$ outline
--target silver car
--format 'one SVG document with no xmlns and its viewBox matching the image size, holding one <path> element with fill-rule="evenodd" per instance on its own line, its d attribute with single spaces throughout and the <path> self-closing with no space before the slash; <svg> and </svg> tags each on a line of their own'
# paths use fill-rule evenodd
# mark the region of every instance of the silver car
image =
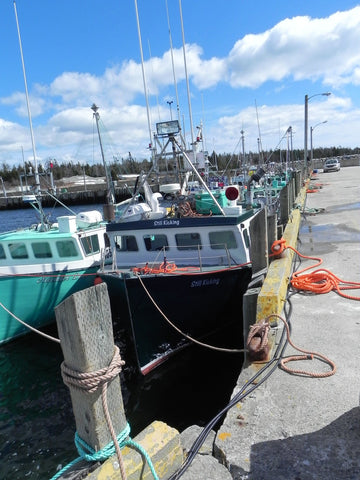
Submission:
<svg viewBox="0 0 360 480">
<path fill-rule="evenodd" d="M 324 173 L 332 171 L 339 171 L 340 169 L 340 162 L 336 159 L 327 159 L 323 167 L 323 171 Z"/>
</svg>

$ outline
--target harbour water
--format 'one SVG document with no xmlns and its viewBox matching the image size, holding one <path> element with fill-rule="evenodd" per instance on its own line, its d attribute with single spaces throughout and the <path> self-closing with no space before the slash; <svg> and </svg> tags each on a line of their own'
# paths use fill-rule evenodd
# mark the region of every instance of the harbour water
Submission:
<svg viewBox="0 0 360 480">
<path fill-rule="evenodd" d="M 61 378 L 60 367 L 63 358 L 60 346 L 33 333 L 0 348 L 0 480 L 18 480 L 22 479 L 43 480 L 49 479 L 60 469 L 78 456 L 74 442 L 75 427 L 69 393 Z M 126 415 L 131 427 L 132 438 L 154 420 L 161 420 L 181 431 L 188 426 L 195 424 L 203 426 L 217 414 L 228 402 L 242 364 L 242 355 L 215 352 L 198 346 L 193 346 L 184 350 L 149 376 L 144 378 L 134 373 L 130 365 L 126 365 L 121 380 Z M 0 212 L 0 232 L 36 223 L 36 215 L 33 209 Z M 214 340 L 219 346 L 240 347 L 241 337 L 236 344 L 227 345 L 227 338 Z M 50 213 L 53 220 L 58 216 L 68 214 L 64 208 L 58 208 Z M 78 206 L 71 209 L 76 212 L 90 208 Z M 56 325 L 49 330 L 56 336 Z M 240 321 L 241 312 L 234 312 Z M 102 211 L 100 206 L 90 207 Z"/>
</svg>

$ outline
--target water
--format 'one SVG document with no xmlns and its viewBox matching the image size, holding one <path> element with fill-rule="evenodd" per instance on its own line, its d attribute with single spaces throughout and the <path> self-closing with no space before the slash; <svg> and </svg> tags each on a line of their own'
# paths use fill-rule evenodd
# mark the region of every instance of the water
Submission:
<svg viewBox="0 0 360 480">
<path fill-rule="evenodd" d="M 0 480 L 15 480 L 25 479 L 40 480 L 51 478 L 59 468 L 64 466 L 78 456 L 74 443 L 75 426 L 69 392 L 62 382 L 60 367 L 63 358 L 60 346 L 32 333 L 0 348 Z M 181 431 L 189 425 L 197 424 L 203 426 L 227 404 L 241 367 L 242 356 L 210 351 L 198 346 L 188 348 L 165 364 L 152 374 L 144 378 L 134 373 L 130 366 L 126 366 L 121 378 L 126 416 L 130 424 L 132 438 L 154 420 L 160 420 Z M 35 212 L 31 209 L 0 212 L 0 232 L 36 222 Z M 212 341 L 218 345 L 234 348 L 239 345 L 229 344 L 226 339 L 217 338 Z M 66 214 L 66 210 L 58 207 L 51 218 Z M 48 332 L 56 336 L 56 327 L 52 326 Z M 76 212 L 90 208 L 75 207 Z M 101 206 L 92 208 L 101 210 Z"/>
</svg>

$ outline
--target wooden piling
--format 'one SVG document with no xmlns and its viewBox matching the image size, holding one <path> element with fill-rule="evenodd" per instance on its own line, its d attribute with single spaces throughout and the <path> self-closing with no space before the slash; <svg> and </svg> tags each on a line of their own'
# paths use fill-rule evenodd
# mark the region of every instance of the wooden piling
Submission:
<svg viewBox="0 0 360 480">
<path fill-rule="evenodd" d="M 83 373 L 96 372 L 109 366 L 114 354 L 114 343 L 110 305 L 106 283 L 95 286 L 75 293 L 56 307 L 55 311 L 60 340 L 66 366 L 72 370 Z M 112 441 L 111 435 L 105 419 L 101 397 L 101 388 L 94 393 L 88 393 L 75 387 L 69 386 L 77 432 L 81 439 L 96 451 L 100 450 Z M 114 429 L 117 434 L 124 430 L 127 423 L 124 410 L 119 376 L 115 376 L 107 386 L 107 403 Z"/>
<path fill-rule="evenodd" d="M 56 307 L 55 311 L 58 329 L 66 367 L 78 373 L 88 373 L 104 371 L 112 362 L 116 349 L 114 342 L 110 304 L 106 283 L 101 283 L 95 286 L 75 293 Z M 165 480 L 171 477 L 180 467 L 183 461 L 183 452 L 178 431 L 162 422 L 154 421 L 131 441 L 131 448 L 127 445 L 121 452 L 122 464 L 127 480 L 153 480 L 152 467 L 157 473 L 157 478 Z M 76 426 L 78 436 L 91 448 L 96 451 L 101 450 L 113 440 L 104 414 L 101 395 L 101 388 L 90 394 L 71 385 L 69 386 Z M 122 477 L 119 463 L 114 455 L 101 464 L 93 465 L 83 461 L 73 466 L 60 478 L 76 480 L 84 477 L 95 480 L 112 479 L 116 480 Z M 121 434 L 127 425 L 123 403 L 119 375 L 115 375 L 107 385 L 107 405 L 112 424 L 116 435 Z"/>
</svg>

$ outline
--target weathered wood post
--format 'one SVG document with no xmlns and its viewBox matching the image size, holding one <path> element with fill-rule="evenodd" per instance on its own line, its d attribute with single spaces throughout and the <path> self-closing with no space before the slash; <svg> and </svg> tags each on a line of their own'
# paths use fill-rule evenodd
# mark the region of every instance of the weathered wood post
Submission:
<svg viewBox="0 0 360 480">
<path fill-rule="evenodd" d="M 70 369 L 79 372 L 95 372 L 109 366 L 114 355 L 114 343 L 110 304 L 105 283 L 77 292 L 58 305 L 55 310 L 59 336 L 66 366 Z M 77 432 L 81 439 L 97 451 L 103 448 L 112 440 L 103 411 L 101 396 L 101 388 L 92 394 L 69 385 Z M 119 375 L 107 385 L 107 402 L 115 432 L 118 434 L 124 430 L 127 424 L 124 410 Z"/>
<path fill-rule="evenodd" d="M 64 358 L 66 383 L 69 386 L 76 426 L 78 436 L 91 448 L 97 452 L 109 444 L 113 440 L 104 412 L 101 388 L 89 393 L 72 385 L 69 381 L 67 370 L 73 371 L 75 380 L 79 373 L 81 378 L 86 374 L 91 377 L 94 372 L 103 376 L 103 371 L 110 372 L 110 381 L 107 381 L 107 408 L 116 437 L 126 431 L 127 423 L 124 410 L 119 375 L 111 375 L 119 370 L 119 358 L 114 343 L 110 303 L 105 282 L 75 293 L 56 307 L 55 311 L 59 335 Z M 94 480 L 119 478 L 119 468 L 126 473 L 120 477 L 130 480 L 167 479 L 179 469 L 183 460 L 183 452 L 178 431 L 162 422 L 154 421 L 134 438 L 121 452 L 121 462 L 118 462 L 112 457 L 103 462 L 97 469 L 89 473 L 89 467 L 82 462 L 79 469 L 87 469 L 87 479 Z M 75 466 L 74 471 L 68 470 L 63 478 L 83 478 L 82 472 L 78 473 Z M 160 472 L 157 476 L 153 472 Z"/>
</svg>

